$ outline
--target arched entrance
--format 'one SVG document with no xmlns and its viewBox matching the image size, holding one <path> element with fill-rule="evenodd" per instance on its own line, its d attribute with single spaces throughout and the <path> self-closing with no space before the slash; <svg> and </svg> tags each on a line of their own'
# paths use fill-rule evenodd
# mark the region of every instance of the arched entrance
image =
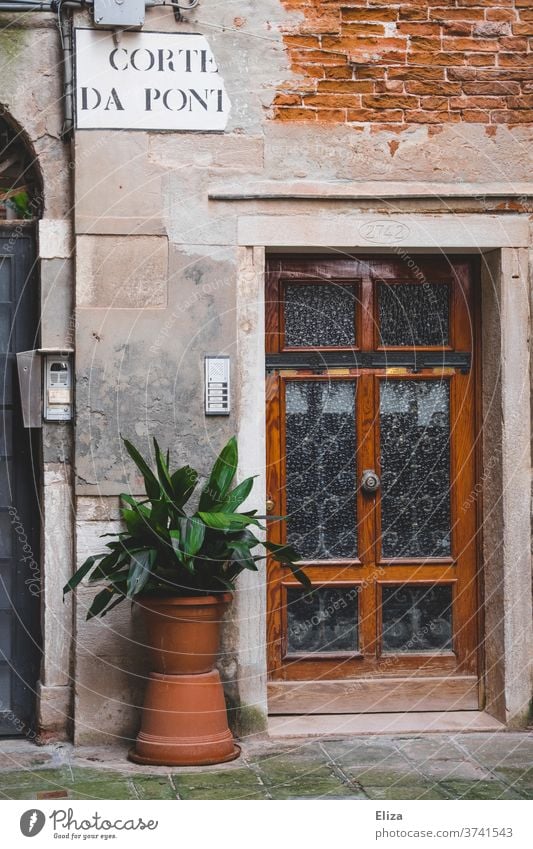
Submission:
<svg viewBox="0 0 533 849">
<path fill-rule="evenodd" d="M 0 734 L 8 736 L 29 734 L 34 722 L 36 685 L 41 655 L 40 632 L 40 608 L 41 580 L 39 546 L 40 538 L 40 454 L 36 431 L 23 428 L 15 358 L 18 352 L 38 347 L 39 305 L 35 228 L 42 207 L 42 194 L 38 170 L 20 132 L 0 116 Z"/>
</svg>

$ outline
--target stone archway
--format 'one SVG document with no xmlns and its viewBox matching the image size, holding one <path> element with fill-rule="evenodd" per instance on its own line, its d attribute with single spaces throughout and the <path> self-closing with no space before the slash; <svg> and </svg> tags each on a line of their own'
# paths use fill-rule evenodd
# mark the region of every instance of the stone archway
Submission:
<svg viewBox="0 0 533 849">
<path fill-rule="evenodd" d="M 37 161 L 25 133 L 0 113 L 0 221 L 13 220 L 27 220 L 40 218 L 43 206 L 42 180 Z"/>
</svg>

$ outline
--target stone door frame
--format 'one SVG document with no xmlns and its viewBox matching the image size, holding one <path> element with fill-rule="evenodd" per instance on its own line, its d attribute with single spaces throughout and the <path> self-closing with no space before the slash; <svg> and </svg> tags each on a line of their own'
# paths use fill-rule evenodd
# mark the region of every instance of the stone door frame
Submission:
<svg viewBox="0 0 533 849">
<path fill-rule="evenodd" d="M 523 727 L 527 721 L 530 706 L 533 641 L 531 590 L 531 530 L 530 359 L 529 350 L 530 304 L 528 264 L 530 237 L 528 219 L 519 215 L 479 215 L 361 214 L 356 211 L 306 211 L 275 215 L 270 204 L 263 213 L 238 216 L 239 267 L 237 285 L 237 346 L 236 379 L 239 395 L 240 475 L 258 475 L 254 500 L 260 511 L 265 512 L 265 427 L 264 278 L 265 258 L 267 251 L 323 251 L 393 253 L 414 264 L 416 253 L 473 253 L 481 256 L 481 325 L 484 342 L 482 351 L 481 410 L 483 429 L 482 468 L 477 495 L 483 515 L 484 665 L 485 710 L 510 727 Z M 264 572 L 243 574 L 234 608 L 239 651 L 238 687 L 242 730 L 259 728 L 266 720 L 266 589 Z"/>
</svg>

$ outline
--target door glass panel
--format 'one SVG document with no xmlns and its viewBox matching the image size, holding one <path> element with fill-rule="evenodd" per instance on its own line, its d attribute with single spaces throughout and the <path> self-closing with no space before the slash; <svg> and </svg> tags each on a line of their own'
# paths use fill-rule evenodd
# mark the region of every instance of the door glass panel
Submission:
<svg viewBox="0 0 533 849">
<path fill-rule="evenodd" d="M 352 380 L 310 381 L 288 381 L 286 385 L 286 482 L 287 541 L 298 549 L 304 559 L 326 559 L 357 557 L 355 396 L 356 382 Z"/>
<path fill-rule="evenodd" d="M 11 631 L 12 617 L 11 610 L 0 610 L 0 661 L 5 660 L 9 660 L 11 657 Z"/>
<path fill-rule="evenodd" d="M 447 346 L 449 342 L 449 312 L 450 292 L 448 284 L 398 284 L 378 283 L 380 345 L 385 346 Z"/>
<path fill-rule="evenodd" d="M 438 557 L 449 556 L 451 552 L 450 525 L 450 502 L 449 383 L 441 380 L 391 380 L 380 384 L 380 427 L 382 490 L 381 503 L 382 538 L 382 553 L 384 557 Z"/>
<path fill-rule="evenodd" d="M 318 284 L 286 284 L 284 294 L 285 346 L 296 347 L 351 346 L 356 345 L 355 330 L 356 288 L 352 285 Z"/>
<path fill-rule="evenodd" d="M 10 494 L 10 490 L 13 485 L 12 475 L 11 462 L 5 459 L 0 457 L 0 508 L 9 506 L 12 500 Z M 1 426 L 1 420 L 0 422 L 0 428 Z"/>
<path fill-rule="evenodd" d="M 11 609 L 11 567 L 6 564 L 0 564 L 0 610 Z"/>
<path fill-rule="evenodd" d="M 12 325 L 11 312 L 11 304 L 0 304 L 0 353 L 4 353 L 10 351 Z"/>
<path fill-rule="evenodd" d="M 316 589 L 312 594 L 299 588 L 288 587 L 287 593 L 288 652 L 356 652 L 358 647 L 358 587 L 324 587 Z"/>
<path fill-rule="evenodd" d="M 9 557 L 12 552 L 12 538 L 10 517 L 7 512 L 0 512 L 0 557 Z"/>
<path fill-rule="evenodd" d="M 11 457 L 12 451 L 12 411 L 4 409 L 0 415 L 0 458 Z"/>
<path fill-rule="evenodd" d="M 11 277 L 11 257 L 0 256 L 0 301 L 5 302 L 9 302 L 11 299 L 10 285 Z"/>
<path fill-rule="evenodd" d="M 2 712 L 8 712 L 11 706 L 11 681 L 10 666 L 0 663 L 0 718 Z"/>
<path fill-rule="evenodd" d="M 382 638 L 383 652 L 410 652 L 452 650 L 452 585 L 382 586 Z"/>
<path fill-rule="evenodd" d="M 3 355 L 0 351 L 0 378 L 2 385 L 2 405 L 13 405 L 13 378 L 16 364 L 15 358 L 9 355 Z M 16 384 L 18 387 L 18 379 Z"/>
</svg>

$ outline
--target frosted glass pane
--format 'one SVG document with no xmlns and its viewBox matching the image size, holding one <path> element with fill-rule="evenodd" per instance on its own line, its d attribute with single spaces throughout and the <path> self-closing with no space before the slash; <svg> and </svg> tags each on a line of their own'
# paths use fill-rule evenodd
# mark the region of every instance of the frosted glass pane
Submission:
<svg viewBox="0 0 533 849">
<path fill-rule="evenodd" d="M 0 663 L 0 719 L 2 712 L 10 711 L 11 705 L 11 671 L 9 666 Z"/>
<path fill-rule="evenodd" d="M 11 326 L 12 322 L 11 317 L 11 304 L 4 304 L 0 303 L 0 353 L 6 353 L 10 350 L 11 338 Z"/>
<path fill-rule="evenodd" d="M 9 661 L 11 658 L 11 645 L 12 615 L 11 610 L 0 610 L 0 661 Z"/>
<path fill-rule="evenodd" d="M 11 288 L 10 284 L 11 274 L 11 257 L 0 256 L 0 301 L 9 302 L 11 298 Z"/>
<path fill-rule="evenodd" d="M 12 553 L 12 530 L 10 517 L 7 512 L 0 512 L 0 557 L 9 557 Z"/>
<path fill-rule="evenodd" d="M 422 586 L 385 586 L 382 590 L 383 652 L 410 652 L 452 650 L 452 590 L 450 585 Z"/>
<path fill-rule="evenodd" d="M 0 610 L 5 609 L 11 609 L 11 586 L 12 585 L 11 572 L 12 568 L 10 564 L 0 563 Z"/>
<path fill-rule="evenodd" d="M 285 345 L 293 347 L 350 346 L 356 345 L 355 332 L 355 319 L 356 295 L 354 286 L 327 284 L 286 284 L 284 295 Z"/>
<path fill-rule="evenodd" d="M 311 594 L 298 588 L 290 587 L 287 592 L 288 652 L 321 652 L 358 651 L 358 594 L 357 587 L 326 587 L 317 589 Z"/>
<path fill-rule="evenodd" d="M 12 466 L 11 462 L 3 458 L 0 458 L 0 508 L 10 506 L 12 502 L 12 498 L 10 496 L 10 490 L 12 490 L 14 483 L 12 476 Z"/>
<path fill-rule="evenodd" d="M 382 549 L 384 557 L 399 557 L 448 556 L 451 550 L 450 531 L 450 454 L 449 431 L 449 385 L 447 381 L 417 380 L 381 382 L 380 393 L 380 422 L 382 489 L 381 507 L 382 515 Z"/>
<path fill-rule="evenodd" d="M 3 409 L 0 415 L 0 458 L 10 457 L 12 453 L 12 411 Z"/>
<path fill-rule="evenodd" d="M 355 395 L 356 381 L 288 381 L 286 385 L 286 475 L 287 529 L 288 541 L 296 547 L 305 559 L 326 559 L 355 557 L 357 553 Z"/>
<path fill-rule="evenodd" d="M 378 287 L 379 313 L 379 326 L 382 346 L 445 346 L 449 344 L 449 286 L 445 284 L 394 284 L 380 283 Z"/>
<path fill-rule="evenodd" d="M 1 404 L 5 406 L 13 405 L 14 401 L 13 392 L 13 388 L 16 365 L 15 358 L 9 355 L 3 355 L 0 351 L 0 370 L 1 392 Z M 17 395 L 15 396 L 18 401 L 19 392 L 18 376 L 15 381 Z"/>
</svg>

